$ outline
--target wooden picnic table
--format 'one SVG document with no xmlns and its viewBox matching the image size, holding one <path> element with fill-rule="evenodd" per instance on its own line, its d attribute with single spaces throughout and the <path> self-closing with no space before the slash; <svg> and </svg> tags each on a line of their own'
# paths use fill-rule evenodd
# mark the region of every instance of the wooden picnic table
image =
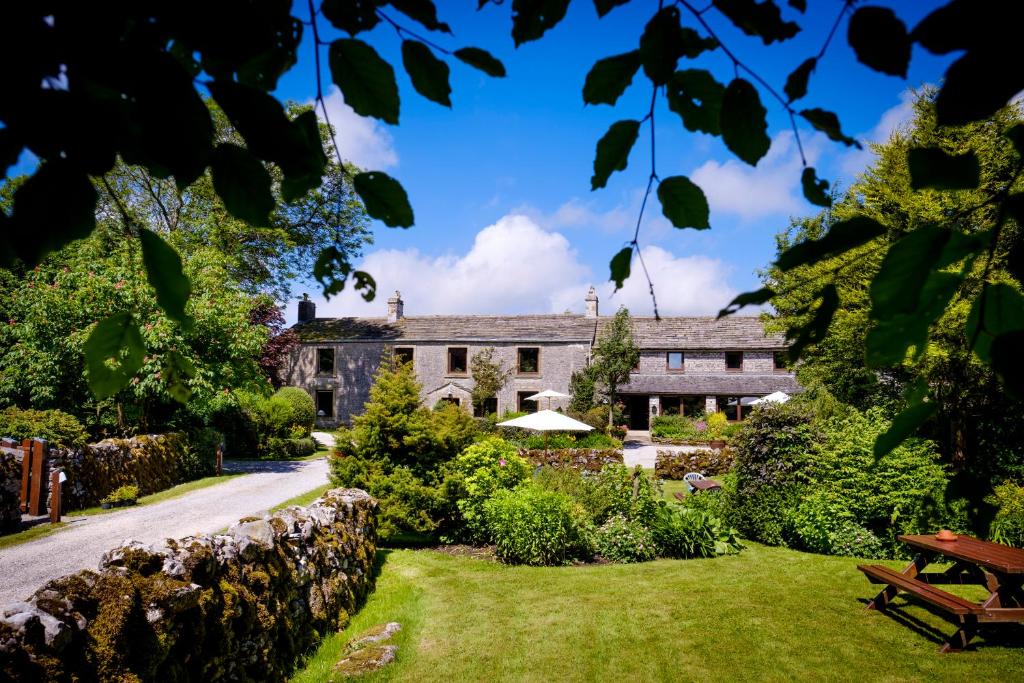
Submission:
<svg viewBox="0 0 1024 683">
<path fill-rule="evenodd" d="M 721 485 L 719 482 L 709 479 L 701 479 L 687 482 L 690 486 L 699 491 L 707 491 L 721 489 Z"/>
<path fill-rule="evenodd" d="M 932 535 L 902 535 L 898 539 L 918 551 L 915 559 L 900 572 L 882 565 L 858 565 L 872 583 L 887 584 L 867 605 L 867 609 L 884 610 L 899 591 L 907 592 L 937 608 L 959 628 L 941 648 L 941 652 L 961 651 L 976 634 L 979 623 L 1024 623 L 1024 550 L 1017 549 L 963 535 L 952 541 L 941 541 Z M 978 604 L 935 587 L 946 584 L 976 584 L 984 586 L 989 592 L 988 597 Z M 954 560 L 952 566 L 942 572 L 923 572 L 924 568 L 941 556 Z"/>
</svg>

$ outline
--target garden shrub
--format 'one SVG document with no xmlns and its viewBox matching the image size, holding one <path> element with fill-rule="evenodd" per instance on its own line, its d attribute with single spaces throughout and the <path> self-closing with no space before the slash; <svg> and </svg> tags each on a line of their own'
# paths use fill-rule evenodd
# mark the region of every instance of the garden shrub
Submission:
<svg viewBox="0 0 1024 683">
<path fill-rule="evenodd" d="M 592 527 L 585 511 L 566 494 L 545 490 L 536 486 L 526 485 L 514 490 L 501 489 L 486 503 L 484 509 L 490 533 L 494 540 L 498 557 L 507 563 L 534 565 L 561 565 L 576 559 L 589 559 L 593 552 Z"/>
<path fill-rule="evenodd" d="M 998 507 L 990 529 L 991 539 L 996 542 L 1016 547 L 1024 547 L 1024 488 L 1011 481 L 1006 481 L 996 487 L 988 502 Z"/>
<path fill-rule="evenodd" d="M 595 537 L 597 551 L 604 558 L 614 562 L 627 563 L 649 561 L 656 557 L 657 551 L 652 532 L 641 522 L 629 519 L 622 515 L 614 515 L 598 528 Z"/>
<path fill-rule="evenodd" d="M 738 539 L 738 531 L 728 527 L 717 517 L 701 509 L 664 504 L 659 507 L 656 519 L 651 529 L 653 538 L 660 556 L 679 559 L 710 557 L 738 552 L 742 547 Z M 693 498 L 718 498 L 704 494 Z"/>
<path fill-rule="evenodd" d="M 491 437 L 468 447 L 451 462 L 445 481 L 445 491 L 457 510 L 462 523 L 461 535 L 471 541 L 481 543 L 490 541 L 487 521 L 484 511 L 485 502 L 498 490 L 515 488 L 529 478 L 531 468 L 528 462 L 519 456 L 512 445 L 499 438 Z"/>
<path fill-rule="evenodd" d="M 789 532 L 792 537 L 791 545 L 816 553 L 870 558 L 883 557 L 885 553 L 882 543 L 874 534 L 858 524 L 845 499 L 834 492 L 819 490 L 810 493 L 790 514 L 788 521 Z"/>
<path fill-rule="evenodd" d="M 10 407 L 0 411 L 0 436 L 14 439 L 18 441 L 25 439 L 38 438 L 47 440 L 52 447 L 63 448 L 79 448 L 87 443 L 87 434 L 81 423 L 73 416 L 59 410 L 39 410 Z"/>
<path fill-rule="evenodd" d="M 214 474 L 216 466 L 216 452 L 218 447 L 223 441 L 223 436 L 215 429 L 208 427 L 204 427 L 191 430 L 186 433 L 186 449 L 179 463 L 179 471 L 183 479 L 189 481 Z"/>
<path fill-rule="evenodd" d="M 259 446 L 258 455 L 261 459 L 286 460 L 308 456 L 316 452 L 317 448 L 316 442 L 312 437 L 296 438 L 269 437 Z"/>
<path fill-rule="evenodd" d="M 569 496 L 584 508 L 590 520 L 595 524 L 599 524 L 607 518 L 610 502 L 607 492 L 598 486 L 597 478 L 574 468 L 562 467 L 543 466 L 536 471 L 533 478 L 535 484 L 539 487 L 546 490 L 561 493 Z"/>
<path fill-rule="evenodd" d="M 783 530 L 788 514 L 798 503 L 808 479 L 806 472 L 809 456 L 818 437 L 813 425 L 811 413 L 795 402 L 785 404 L 767 405 L 753 411 L 735 440 L 736 456 L 734 466 L 736 486 L 728 501 L 727 522 L 738 528 L 744 537 L 771 545 L 786 545 Z"/>
<path fill-rule="evenodd" d="M 676 480 L 682 480 L 688 472 L 698 472 L 707 476 L 722 474 L 731 470 L 735 456 L 735 450 L 727 447 L 722 449 L 708 449 L 691 452 L 660 450 L 656 452 L 655 471 L 655 476 L 661 479 Z"/>
<path fill-rule="evenodd" d="M 730 473 L 715 477 L 721 485 L 721 489 L 717 491 L 698 492 L 685 496 L 682 501 L 673 501 L 674 503 L 691 510 L 701 511 L 721 520 L 725 523 L 731 520 L 729 512 L 729 504 L 735 497 L 736 480 L 734 475 Z"/>
<path fill-rule="evenodd" d="M 679 415 L 660 415 L 652 418 L 650 432 L 653 439 L 680 441 L 701 441 L 710 439 L 706 431 L 707 425 L 703 417 L 696 419 Z"/>
<path fill-rule="evenodd" d="M 437 530 L 440 511 L 444 509 L 444 501 L 440 488 L 422 480 L 405 466 L 391 467 L 383 461 L 362 458 L 357 456 L 342 456 L 335 454 L 330 459 L 331 481 L 335 486 L 362 489 L 378 501 L 378 532 L 383 540 L 401 533 L 426 534 Z"/>
<path fill-rule="evenodd" d="M 638 466 L 632 470 L 623 465 L 606 465 L 597 476 L 597 489 L 605 498 L 607 504 L 606 511 L 608 516 L 619 515 L 647 526 L 654 521 L 661 496 L 656 483 Z"/>
<path fill-rule="evenodd" d="M 282 387 L 276 391 L 272 398 L 280 400 L 289 405 L 290 409 L 289 426 L 298 428 L 300 433 L 292 434 L 292 438 L 301 438 L 310 436 L 315 423 L 316 411 L 314 401 L 308 392 L 299 387 Z"/>
</svg>

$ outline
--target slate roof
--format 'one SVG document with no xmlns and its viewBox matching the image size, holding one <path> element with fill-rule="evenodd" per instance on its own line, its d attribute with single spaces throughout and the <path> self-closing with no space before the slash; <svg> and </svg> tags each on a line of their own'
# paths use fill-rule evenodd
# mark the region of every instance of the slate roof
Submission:
<svg viewBox="0 0 1024 683">
<path fill-rule="evenodd" d="M 658 320 L 652 317 L 632 317 L 634 339 L 638 347 L 645 349 L 714 350 L 747 349 L 772 350 L 788 348 L 782 334 L 765 335 L 763 323 L 758 317 L 734 315 L 717 320 L 712 317 L 664 317 Z M 603 323 L 611 318 L 602 318 Z"/>
<path fill-rule="evenodd" d="M 308 322 L 297 324 L 292 328 L 304 342 L 354 341 L 434 342 L 564 342 L 591 343 L 598 329 L 610 321 L 611 317 L 591 318 L 576 314 L 554 314 L 550 315 L 457 315 L 409 316 L 389 324 L 386 318 L 317 318 Z M 765 335 L 761 321 L 754 316 L 732 316 L 719 320 L 709 317 L 633 318 L 633 330 L 637 345 L 643 349 L 713 350 L 745 349 L 771 350 L 787 348 L 783 335 Z"/>
<path fill-rule="evenodd" d="M 462 315 L 411 316 L 403 318 L 394 323 L 388 323 L 386 318 L 317 318 L 309 322 L 296 324 L 293 328 L 302 341 L 393 341 L 416 342 L 438 341 L 493 342 L 593 342 L 596 320 L 578 315 L 510 315 L 506 316 Z"/>
<path fill-rule="evenodd" d="M 621 394 L 686 394 L 709 395 L 766 395 L 779 390 L 791 394 L 803 391 L 794 376 L 788 373 L 768 374 L 738 373 L 706 374 L 642 375 L 638 374 L 632 375 L 629 383 L 618 390 Z"/>
</svg>

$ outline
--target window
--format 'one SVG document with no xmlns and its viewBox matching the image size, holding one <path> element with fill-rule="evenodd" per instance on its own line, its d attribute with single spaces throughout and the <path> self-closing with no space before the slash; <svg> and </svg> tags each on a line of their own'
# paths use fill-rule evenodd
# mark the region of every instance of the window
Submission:
<svg viewBox="0 0 1024 683">
<path fill-rule="evenodd" d="M 492 397 L 485 399 L 482 406 L 478 408 L 474 407 L 474 417 L 486 417 L 487 415 L 496 414 L 498 411 L 498 401 L 496 396 L 492 396 Z"/>
<path fill-rule="evenodd" d="M 450 394 L 446 396 L 441 398 L 437 402 L 438 407 L 443 404 L 451 404 L 457 406 L 461 406 L 461 399 L 460 399 Z"/>
<path fill-rule="evenodd" d="M 788 371 L 788 353 L 785 351 L 776 351 L 774 354 L 774 370 L 778 372 L 783 372 Z"/>
<path fill-rule="evenodd" d="M 394 351 L 395 360 L 405 365 L 413 362 L 414 351 L 412 347 L 396 347 Z"/>
<path fill-rule="evenodd" d="M 454 347 L 447 350 L 448 358 L 448 374 L 466 375 L 468 371 L 467 357 L 468 351 L 466 347 Z"/>
<path fill-rule="evenodd" d="M 725 355 L 726 365 L 726 369 L 730 371 L 737 371 L 742 370 L 743 362 L 743 352 L 726 352 Z"/>
<path fill-rule="evenodd" d="M 317 370 L 318 374 L 333 374 L 335 370 L 335 353 L 333 348 L 319 348 L 317 351 Z"/>
<path fill-rule="evenodd" d="M 682 414 L 693 417 L 703 415 L 706 411 L 706 397 L 702 395 L 698 396 L 694 395 L 691 395 L 682 397 L 681 404 Z"/>
<path fill-rule="evenodd" d="M 684 353 L 679 351 L 674 352 L 668 352 L 666 355 L 666 362 L 667 370 L 671 372 L 681 372 L 684 368 Z"/>
<path fill-rule="evenodd" d="M 519 412 L 533 413 L 538 411 L 538 402 L 533 400 L 525 400 L 526 397 L 534 395 L 537 391 L 521 391 L 517 393 L 517 406 Z"/>
<path fill-rule="evenodd" d="M 334 394 L 333 390 L 318 390 L 316 393 L 316 400 L 317 416 L 321 418 L 334 418 Z"/>
<path fill-rule="evenodd" d="M 662 396 L 660 400 L 661 406 L 661 411 L 663 415 L 680 415 L 681 405 L 680 397 L 676 396 Z"/>
<path fill-rule="evenodd" d="M 517 374 L 539 374 L 539 362 L 540 348 L 532 347 L 534 348 L 517 348 Z"/>
</svg>

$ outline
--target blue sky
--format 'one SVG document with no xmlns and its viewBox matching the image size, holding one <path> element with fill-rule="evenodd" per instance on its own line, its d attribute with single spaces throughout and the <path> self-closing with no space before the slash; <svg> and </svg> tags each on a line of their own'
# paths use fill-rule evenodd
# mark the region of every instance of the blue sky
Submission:
<svg viewBox="0 0 1024 683">
<path fill-rule="evenodd" d="M 496 80 L 451 59 L 452 110 L 415 94 L 401 65 L 399 36 L 385 23 L 361 35 L 395 66 L 402 100 L 399 127 L 355 116 L 335 90 L 328 99 L 343 154 L 368 169 L 384 170 L 402 181 L 415 209 L 416 225 L 407 231 L 373 224 L 374 240 L 361 265 L 378 279 L 379 297 L 368 305 L 350 290 L 325 303 L 313 282 L 304 287 L 318 300 L 320 315 L 381 315 L 390 291 L 401 288 L 408 314 L 581 311 L 587 286 L 597 285 L 605 313 L 624 303 L 635 315 L 652 313 L 645 285 L 636 275 L 611 299 L 607 263 L 631 237 L 649 167 L 648 133 L 645 127 L 624 172 L 614 174 L 604 190 L 589 191 L 595 143 L 613 121 L 644 116 L 650 99 L 650 84 L 640 75 L 615 107 L 582 105 L 581 89 L 585 76 L 596 59 L 633 49 L 657 3 L 636 1 L 598 20 L 592 2 L 576 0 L 562 23 L 539 41 L 513 48 L 510 2 L 476 11 L 476 0 L 437 0 L 440 20 L 450 23 L 456 35 L 431 34 L 431 38 L 449 50 L 469 45 L 485 48 L 503 61 L 509 76 Z M 706 314 L 715 312 L 735 294 L 758 286 L 755 271 L 773 259 L 773 235 L 788 225 L 789 217 L 813 212 L 799 192 L 799 162 L 784 110 L 761 92 L 768 110 L 772 148 L 756 169 L 736 160 L 715 137 L 688 133 L 660 97 L 655 119 L 659 176 L 688 175 L 705 189 L 711 205 L 711 231 L 675 230 L 662 218 L 658 201 L 649 203 L 641 238 L 663 314 Z M 811 81 L 809 96 L 797 104 L 839 112 L 844 131 L 862 140 L 882 139 L 907 117 L 908 88 L 938 82 L 948 62 L 915 48 L 907 80 L 881 75 L 857 63 L 847 44 L 845 19 Z M 780 3 L 785 17 L 797 21 L 803 29 L 795 39 L 768 47 L 736 30 L 714 9 L 704 15 L 726 45 L 780 91 L 788 72 L 819 49 L 840 8 L 840 0 L 811 0 L 805 16 Z M 856 154 L 803 128 L 800 135 L 820 176 L 846 185 L 870 160 L 870 154 Z M 308 30 L 298 64 L 281 82 L 278 97 L 308 102 L 314 97 L 313 47 Z M 941 3 L 917 0 L 888 3 L 911 26 Z M 711 70 L 723 84 L 732 77 L 732 66 L 718 50 L 691 63 Z M 391 9 L 394 19 L 422 34 L 420 27 Z M 320 19 L 326 40 L 340 35 Z"/>
</svg>

